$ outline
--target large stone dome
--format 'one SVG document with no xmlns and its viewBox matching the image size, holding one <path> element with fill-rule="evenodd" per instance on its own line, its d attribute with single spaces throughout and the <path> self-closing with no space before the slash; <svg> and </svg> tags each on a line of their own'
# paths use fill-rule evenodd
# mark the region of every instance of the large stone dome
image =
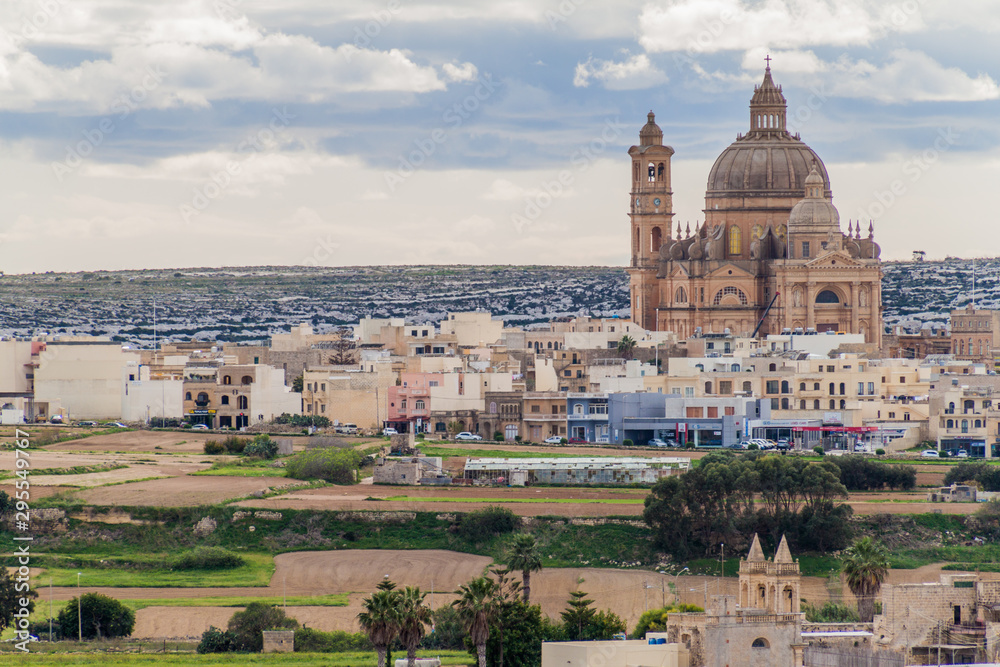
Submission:
<svg viewBox="0 0 1000 667">
<path fill-rule="evenodd" d="M 735 197 L 801 197 L 806 181 L 814 162 L 823 179 L 825 196 L 832 196 L 828 174 L 819 156 L 796 135 L 790 134 L 786 128 L 786 103 L 780 87 L 774 85 L 768 66 L 761 86 L 756 86 L 750 106 L 751 130 L 725 149 L 717 159 L 709 174 L 706 198 Z"/>
</svg>

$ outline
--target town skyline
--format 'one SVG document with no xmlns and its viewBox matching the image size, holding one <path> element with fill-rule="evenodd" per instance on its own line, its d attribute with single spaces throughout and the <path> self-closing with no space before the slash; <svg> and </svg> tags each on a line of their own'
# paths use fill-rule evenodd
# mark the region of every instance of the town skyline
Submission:
<svg viewBox="0 0 1000 667">
<path fill-rule="evenodd" d="M 992 253 L 981 241 L 990 217 L 980 193 L 990 191 L 996 156 L 997 57 L 985 48 L 1000 21 L 1000 10 L 985 3 L 904 2 L 889 6 L 809 0 L 756 4 L 738 1 L 646 3 L 510 2 L 494 7 L 389 0 L 330 7 L 308 0 L 274 6 L 266 2 L 193 2 L 175 8 L 139 7 L 117 0 L 38 4 L 26 0 L 0 9 L 4 59 L 0 172 L 5 178 L 4 270 L 10 273 L 240 265 L 531 264 L 625 266 L 628 262 L 628 160 L 626 151 L 651 108 L 675 152 L 673 177 L 676 220 L 693 227 L 703 219 L 705 184 L 713 159 L 748 125 L 748 102 L 768 58 L 789 103 L 789 124 L 825 161 L 842 221 L 872 219 L 885 260 L 907 259 L 914 250 L 928 251 L 928 259 Z M 942 234 L 943 220 L 963 222 Z M 46 253 L 34 252 L 44 236 Z"/>
</svg>

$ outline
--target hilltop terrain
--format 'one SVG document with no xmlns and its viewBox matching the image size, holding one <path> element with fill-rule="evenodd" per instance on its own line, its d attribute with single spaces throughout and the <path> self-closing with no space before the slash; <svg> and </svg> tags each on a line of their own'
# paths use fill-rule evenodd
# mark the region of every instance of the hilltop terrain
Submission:
<svg viewBox="0 0 1000 667">
<path fill-rule="evenodd" d="M 305 321 L 322 330 L 368 317 L 404 317 L 414 322 L 437 321 L 448 311 L 486 309 L 510 323 L 524 325 L 569 315 L 628 316 L 628 279 L 623 267 L 492 266 L 390 266 L 386 267 L 241 267 L 11 275 L 0 277 L 0 336 L 29 336 L 40 333 L 73 333 L 111 336 L 118 340 L 144 346 L 151 344 L 155 330 L 159 339 L 186 340 L 193 337 L 229 341 L 259 341 Z M 948 310 L 965 306 L 971 298 L 973 261 L 976 275 L 976 305 L 988 308 L 1000 307 L 997 290 L 1000 258 L 916 263 L 908 262 L 886 263 L 883 290 L 886 324 L 946 323 Z"/>
</svg>

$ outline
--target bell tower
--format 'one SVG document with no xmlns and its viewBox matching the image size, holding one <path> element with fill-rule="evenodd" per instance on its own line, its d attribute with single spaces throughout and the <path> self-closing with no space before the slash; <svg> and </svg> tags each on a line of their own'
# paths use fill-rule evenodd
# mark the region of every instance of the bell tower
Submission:
<svg viewBox="0 0 1000 667">
<path fill-rule="evenodd" d="M 663 132 L 655 122 L 654 112 L 650 111 L 647 122 L 639 132 L 639 144 L 630 148 L 632 183 L 630 198 L 631 244 L 631 260 L 629 269 L 632 321 L 649 330 L 658 330 L 657 309 L 660 303 L 656 279 L 660 247 L 665 240 L 670 238 L 673 213 L 670 168 L 670 159 L 675 150 L 663 144 Z"/>
</svg>

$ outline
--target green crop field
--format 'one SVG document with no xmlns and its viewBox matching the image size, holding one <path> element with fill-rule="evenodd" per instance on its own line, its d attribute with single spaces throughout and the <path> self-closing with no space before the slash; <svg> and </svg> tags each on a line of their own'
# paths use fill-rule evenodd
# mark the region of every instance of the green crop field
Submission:
<svg viewBox="0 0 1000 667">
<path fill-rule="evenodd" d="M 124 587 L 267 587 L 274 572 L 273 556 L 266 554 L 241 553 L 240 555 L 247 563 L 241 567 L 215 570 L 172 570 L 168 554 L 154 554 L 145 559 L 132 557 L 123 562 L 121 567 L 115 567 L 115 557 L 90 556 L 82 559 L 80 555 L 73 555 L 74 564 L 62 567 L 58 566 L 61 559 L 55 556 L 46 556 L 38 563 L 44 567 L 39 580 L 47 584 L 50 576 L 54 586 L 77 586 L 77 573 L 81 573 L 80 580 L 85 586 Z M 129 569 L 129 565 L 134 565 L 136 569 Z"/>
</svg>

